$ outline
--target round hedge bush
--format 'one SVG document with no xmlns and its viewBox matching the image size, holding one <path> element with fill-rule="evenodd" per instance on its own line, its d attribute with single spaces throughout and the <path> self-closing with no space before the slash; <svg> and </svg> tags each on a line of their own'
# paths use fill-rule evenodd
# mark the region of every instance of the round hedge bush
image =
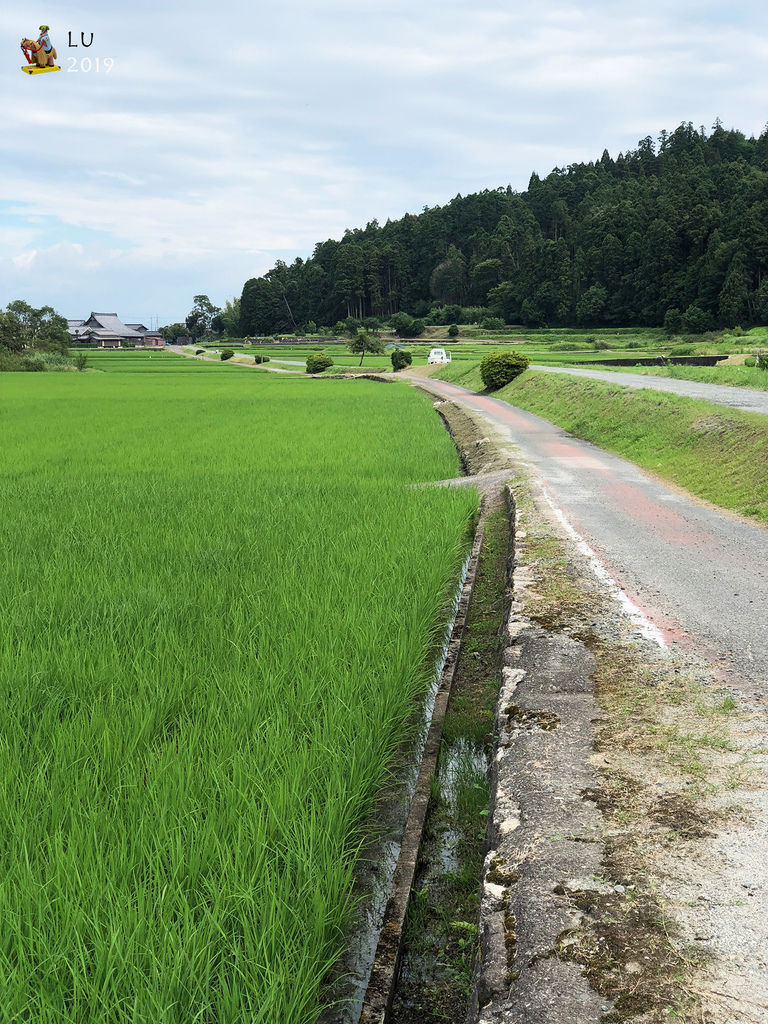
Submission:
<svg viewBox="0 0 768 1024">
<path fill-rule="evenodd" d="M 491 352 L 483 358 L 480 365 L 480 374 L 486 389 L 490 391 L 498 390 L 508 384 L 527 369 L 529 364 L 528 357 L 516 351 L 502 352 Z"/>
<path fill-rule="evenodd" d="M 306 372 L 310 374 L 321 373 L 333 365 L 333 359 L 327 354 L 323 352 L 313 352 L 308 355 L 306 362 Z"/>
<path fill-rule="evenodd" d="M 222 351 L 220 355 L 220 361 L 226 361 L 232 358 L 235 354 L 234 350 L 227 348 Z"/>
<path fill-rule="evenodd" d="M 412 352 L 399 349 L 394 349 L 390 355 L 393 370 L 396 371 L 400 370 L 412 364 Z"/>
</svg>

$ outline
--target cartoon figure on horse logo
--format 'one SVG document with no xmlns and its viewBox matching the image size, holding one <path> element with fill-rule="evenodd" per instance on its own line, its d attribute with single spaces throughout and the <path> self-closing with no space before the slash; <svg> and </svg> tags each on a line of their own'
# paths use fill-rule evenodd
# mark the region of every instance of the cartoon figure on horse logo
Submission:
<svg viewBox="0 0 768 1024">
<path fill-rule="evenodd" d="M 21 40 L 21 48 L 27 60 L 27 66 L 22 66 L 21 71 L 30 74 L 34 74 L 59 71 L 60 67 L 55 63 L 57 53 L 51 42 L 49 34 L 49 26 L 42 24 L 39 28 L 40 34 L 36 42 L 25 38 Z"/>
</svg>

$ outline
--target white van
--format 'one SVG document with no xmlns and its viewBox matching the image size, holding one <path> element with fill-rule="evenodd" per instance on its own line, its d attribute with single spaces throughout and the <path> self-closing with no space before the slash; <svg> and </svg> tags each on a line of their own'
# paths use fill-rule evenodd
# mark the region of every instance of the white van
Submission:
<svg viewBox="0 0 768 1024">
<path fill-rule="evenodd" d="M 430 350 L 428 358 L 428 364 L 441 363 L 447 363 L 451 362 L 451 354 L 446 352 L 446 350 L 442 348 L 434 348 Z"/>
</svg>

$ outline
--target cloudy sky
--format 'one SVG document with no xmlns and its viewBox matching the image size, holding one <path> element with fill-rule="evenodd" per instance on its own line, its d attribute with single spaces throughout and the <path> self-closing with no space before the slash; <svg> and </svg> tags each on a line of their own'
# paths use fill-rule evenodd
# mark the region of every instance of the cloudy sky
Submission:
<svg viewBox="0 0 768 1024">
<path fill-rule="evenodd" d="M 279 258 L 307 257 L 315 243 L 375 219 L 383 222 L 469 192 L 510 184 L 522 191 L 531 173 L 618 152 L 687 120 L 710 128 L 716 118 L 749 134 L 759 134 L 768 120 L 768 16 L 763 0 L 648 0 L 643 4 L 621 0 L 540 0 L 531 6 L 498 0 L 328 0 L 323 4 L 292 0 L 260 6 L 236 0 L 151 2 L 66 4 L 48 0 L 0 1 L 0 87 L 2 98 L 0 173 L 0 306 L 15 298 L 51 304 L 68 317 L 86 316 L 91 310 L 116 311 L 125 319 L 165 323 L 185 317 L 194 293 L 205 292 L 220 305 Z M 37 38 L 39 24 L 48 23 L 63 72 L 32 77 L 21 73 L 20 37 Z"/>
</svg>

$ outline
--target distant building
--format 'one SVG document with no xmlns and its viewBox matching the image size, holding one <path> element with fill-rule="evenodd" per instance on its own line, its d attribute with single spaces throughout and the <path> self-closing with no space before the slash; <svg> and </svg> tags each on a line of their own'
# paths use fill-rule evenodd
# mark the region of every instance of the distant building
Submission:
<svg viewBox="0 0 768 1024">
<path fill-rule="evenodd" d="M 165 341 L 158 331 L 149 331 L 144 324 L 124 324 L 115 313 L 104 313 L 92 312 L 87 320 L 67 320 L 72 345 L 88 345 L 101 348 L 143 347 L 161 348 L 165 347 Z"/>
</svg>

